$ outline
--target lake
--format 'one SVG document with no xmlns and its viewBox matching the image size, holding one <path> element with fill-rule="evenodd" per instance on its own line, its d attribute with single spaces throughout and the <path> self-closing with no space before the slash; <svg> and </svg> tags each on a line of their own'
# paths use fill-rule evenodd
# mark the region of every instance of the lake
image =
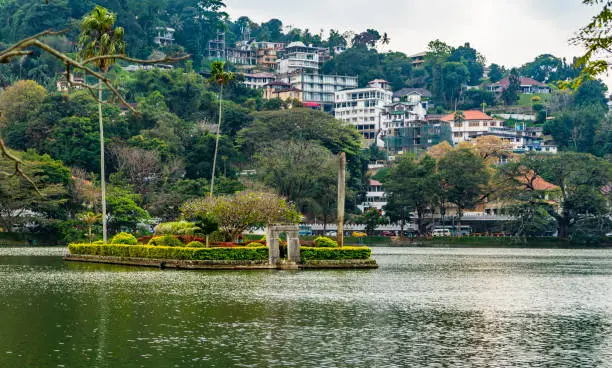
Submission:
<svg viewBox="0 0 612 368">
<path fill-rule="evenodd" d="M 376 270 L 279 271 L 187 271 L 147 269 L 123 266 L 62 262 L 62 248 L 0 248 L 0 367 L 452 367 L 612 367 L 612 250 L 518 249 L 373 248 L 373 256 L 381 267 Z"/>
</svg>

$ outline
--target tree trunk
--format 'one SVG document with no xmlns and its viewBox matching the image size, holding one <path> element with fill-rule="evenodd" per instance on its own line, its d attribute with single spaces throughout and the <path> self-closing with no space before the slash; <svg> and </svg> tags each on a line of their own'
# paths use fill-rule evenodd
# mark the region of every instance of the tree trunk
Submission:
<svg viewBox="0 0 612 368">
<path fill-rule="evenodd" d="M 106 243 L 108 238 L 107 237 L 107 219 L 106 196 L 105 166 L 105 156 L 104 133 L 103 125 L 102 106 L 102 86 L 101 81 L 98 87 L 98 106 L 99 124 L 100 146 L 101 164 L 100 162 L 101 170 L 101 198 L 102 210 L 103 238 L 103 242 Z"/>
<path fill-rule="evenodd" d="M 220 84 L 219 103 L 219 116 L 217 132 L 216 139 L 212 171 L 210 191 L 210 196 L 213 196 L 214 188 L 215 175 L 216 165 L 220 135 L 220 130 L 222 119 L 222 100 L 223 86 L 224 85 Z"/>
<path fill-rule="evenodd" d="M 89 225 L 88 228 L 88 232 L 89 242 L 92 243 L 92 225 Z"/>
</svg>

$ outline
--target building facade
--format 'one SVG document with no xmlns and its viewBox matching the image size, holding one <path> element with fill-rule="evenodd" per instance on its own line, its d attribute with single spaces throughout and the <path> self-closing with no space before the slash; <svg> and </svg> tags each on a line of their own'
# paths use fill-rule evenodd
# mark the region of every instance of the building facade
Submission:
<svg viewBox="0 0 612 368">
<path fill-rule="evenodd" d="M 367 141 L 367 143 L 371 143 L 382 130 L 382 116 L 386 106 L 392 103 L 393 97 L 389 84 L 383 80 L 375 80 L 370 82 L 366 88 L 358 88 L 342 90 L 335 93 L 335 105 L 334 112 L 335 118 L 350 124 L 354 125 Z"/>
<path fill-rule="evenodd" d="M 285 45 L 284 43 L 266 42 L 254 42 L 254 48 L 256 49 L 257 57 L 257 66 L 263 69 L 272 70 L 277 70 L 277 62 L 279 55 L 284 49 Z"/>
<path fill-rule="evenodd" d="M 519 92 L 524 94 L 528 94 L 539 93 L 544 94 L 551 93 L 551 88 L 545 84 L 531 78 L 525 77 L 520 77 L 520 88 Z M 488 90 L 497 94 L 501 94 L 504 90 L 508 88 L 510 84 L 509 77 L 505 77 L 499 81 L 488 86 Z"/>
<path fill-rule="evenodd" d="M 312 74 L 301 72 L 297 72 L 286 76 L 283 80 L 294 88 L 299 89 L 303 95 L 303 102 L 311 104 L 318 104 L 321 110 L 331 112 L 334 106 L 335 96 L 338 91 L 357 87 L 358 83 L 357 77 L 333 75 L 316 74 Z"/>
<path fill-rule="evenodd" d="M 174 37 L 175 29 L 167 27 L 155 27 L 156 36 L 154 38 L 154 43 L 161 47 L 170 46 L 174 43 Z"/>
<path fill-rule="evenodd" d="M 264 93 L 264 98 L 268 100 L 273 99 L 280 99 L 284 101 L 291 100 L 297 100 L 301 102 L 303 101 L 303 96 L 302 91 L 298 89 L 291 86 L 290 84 L 282 82 L 273 82 L 265 86 Z"/>
<path fill-rule="evenodd" d="M 263 89 L 267 85 L 274 82 L 276 78 L 275 74 L 271 73 L 253 73 L 255 74 L 246 73 L 244 76 L 244 83 L 247 87 L 255 89 Z"/>
<path fill-rule="evenodd" d="M 368 181 L 368 188 L 367 188 L 365 201 L 360 205 L 356 206 L 363 212 L 370 208 L 376 208 L 382 211 L 384 206 L 387 204 L 387 199 L 382 184 L 378 181 L 372 179 Z"/>
<path fill-rule="evenodd" d="M 277 69 L 279 74 L 284 75 L 300 70 L 306 73 L 314 73 L 319 71 L 319 49 L 311 46 L 307 46 L 302 42 L 298 41 L 288 44 L 285 48 L 283 57 L 279 60 L 277 60 Z"/>
<path fill-rule="evenodd" d="M 468 110 L 463 112 L 463 121 L 455 121 L 455 113 L 449 114 L 440 118 L 441 121 L 449 123 L 451 127 L 453 144 L 456 144 L 465 141 L 469 141 L 471 137 L 488 133 L 493 128 L 502 127 L 503 123 L 478 110 Z"/>
</svg>

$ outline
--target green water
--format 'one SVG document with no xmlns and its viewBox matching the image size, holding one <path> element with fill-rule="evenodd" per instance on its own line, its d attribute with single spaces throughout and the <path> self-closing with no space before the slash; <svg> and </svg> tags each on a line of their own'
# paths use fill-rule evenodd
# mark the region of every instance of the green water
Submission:
<svg viewBox="0 0 612 368">
<path fill-rule="evenodd" d="M 377 270 L 307 271 L 180 271 L 62 262 L 63 249 L 0 248 L 0 367 L 430 367 L 612 367 L 612 250 L 575 250 L 374 248 L 374 256 L 381 267 Z"/>
</svg>

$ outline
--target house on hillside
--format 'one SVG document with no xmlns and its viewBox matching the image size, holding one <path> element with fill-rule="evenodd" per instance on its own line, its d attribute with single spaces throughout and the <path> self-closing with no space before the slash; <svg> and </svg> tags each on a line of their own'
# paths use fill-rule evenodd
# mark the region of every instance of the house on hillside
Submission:
<svg viewBox="0 0 612 368">
<path fill-rule="evenodd" d="M 255 73 L 251 74 L 249 73 L 245 73 L 244 76 L 245 79 L 243 83 L 248 87 L 254 89 L 260 89 L 273 82 L 277 79 L 274 73 Z"/>
<path fill-rule="evenodd" d="M 408 57 L 411 61 L 412 67 L 419 67 L 423 65 L 425 61 L 425 57 L 427 54 L 427 52 L 421 52 L 408 56 Z"/>
<path fill-rule="evenodd" d="M 174 37 L 175 29 L 167 27 L 155 27 L 156 36 L 154 38 L 154 43 L 161 47 L 170 46 L 174 43 Z"/>
<path fill-rule="evenodd" d="M 368 188 L 367 188 L 365 201 L 357 207 L 363 212 L 370 208 L 376 208 L 381 211 L 387 203 L 386 195 L 383 188 L 382 183 L 376 180 L 370 179 L 368 182 Z"/>
<path fill-rule="evenodd" d="M 287 83 L 277 81 L 267 84 L 264 89 L 264 98 L 268 100 L 277 98 L 284 101 L 291 100 L 297 100 L 301 102 L 303 101 L 303 94 L 301 90 L 297 88 L 293 87 Z"/>
<path fill-rule="evenodd" d="M 471 137 L 488 133 L 493 128 L 504 126 L 502 121 L 498 121 L 481 111 L 477 110 L 467 110 L 463 112 L 463 121 L 455 121 L 455 113 L 447 114 L 439 119 L 450 124 L 452 133 L 452 140 L 454 144 L 457 144 L 464 141 L 469 141 Z"/>
<path fill-rule="evenodd" d="M 545 84 L 538 81 L 534 79 L 526 77 L 520 77 L 520 91 L 518 92 L 525 94 L 542 93 L 544 94 L 551 93 L 551 88 Z M 501 94 L 504 90 L 508 88 L 510 84 L 509 77 L 506 77 L 501 80 L 488 86 L 488 91 L 498 94 Z"/>
<path fill-rule="evenodd" d="M 429 109 L 430 105 L 429 100 L 432 96 L 431 92 L 424 88 L 403 88 L 393 93 L 393 102 L 411 102 L 420 103 L 425 110 Z"/>
</svg>

